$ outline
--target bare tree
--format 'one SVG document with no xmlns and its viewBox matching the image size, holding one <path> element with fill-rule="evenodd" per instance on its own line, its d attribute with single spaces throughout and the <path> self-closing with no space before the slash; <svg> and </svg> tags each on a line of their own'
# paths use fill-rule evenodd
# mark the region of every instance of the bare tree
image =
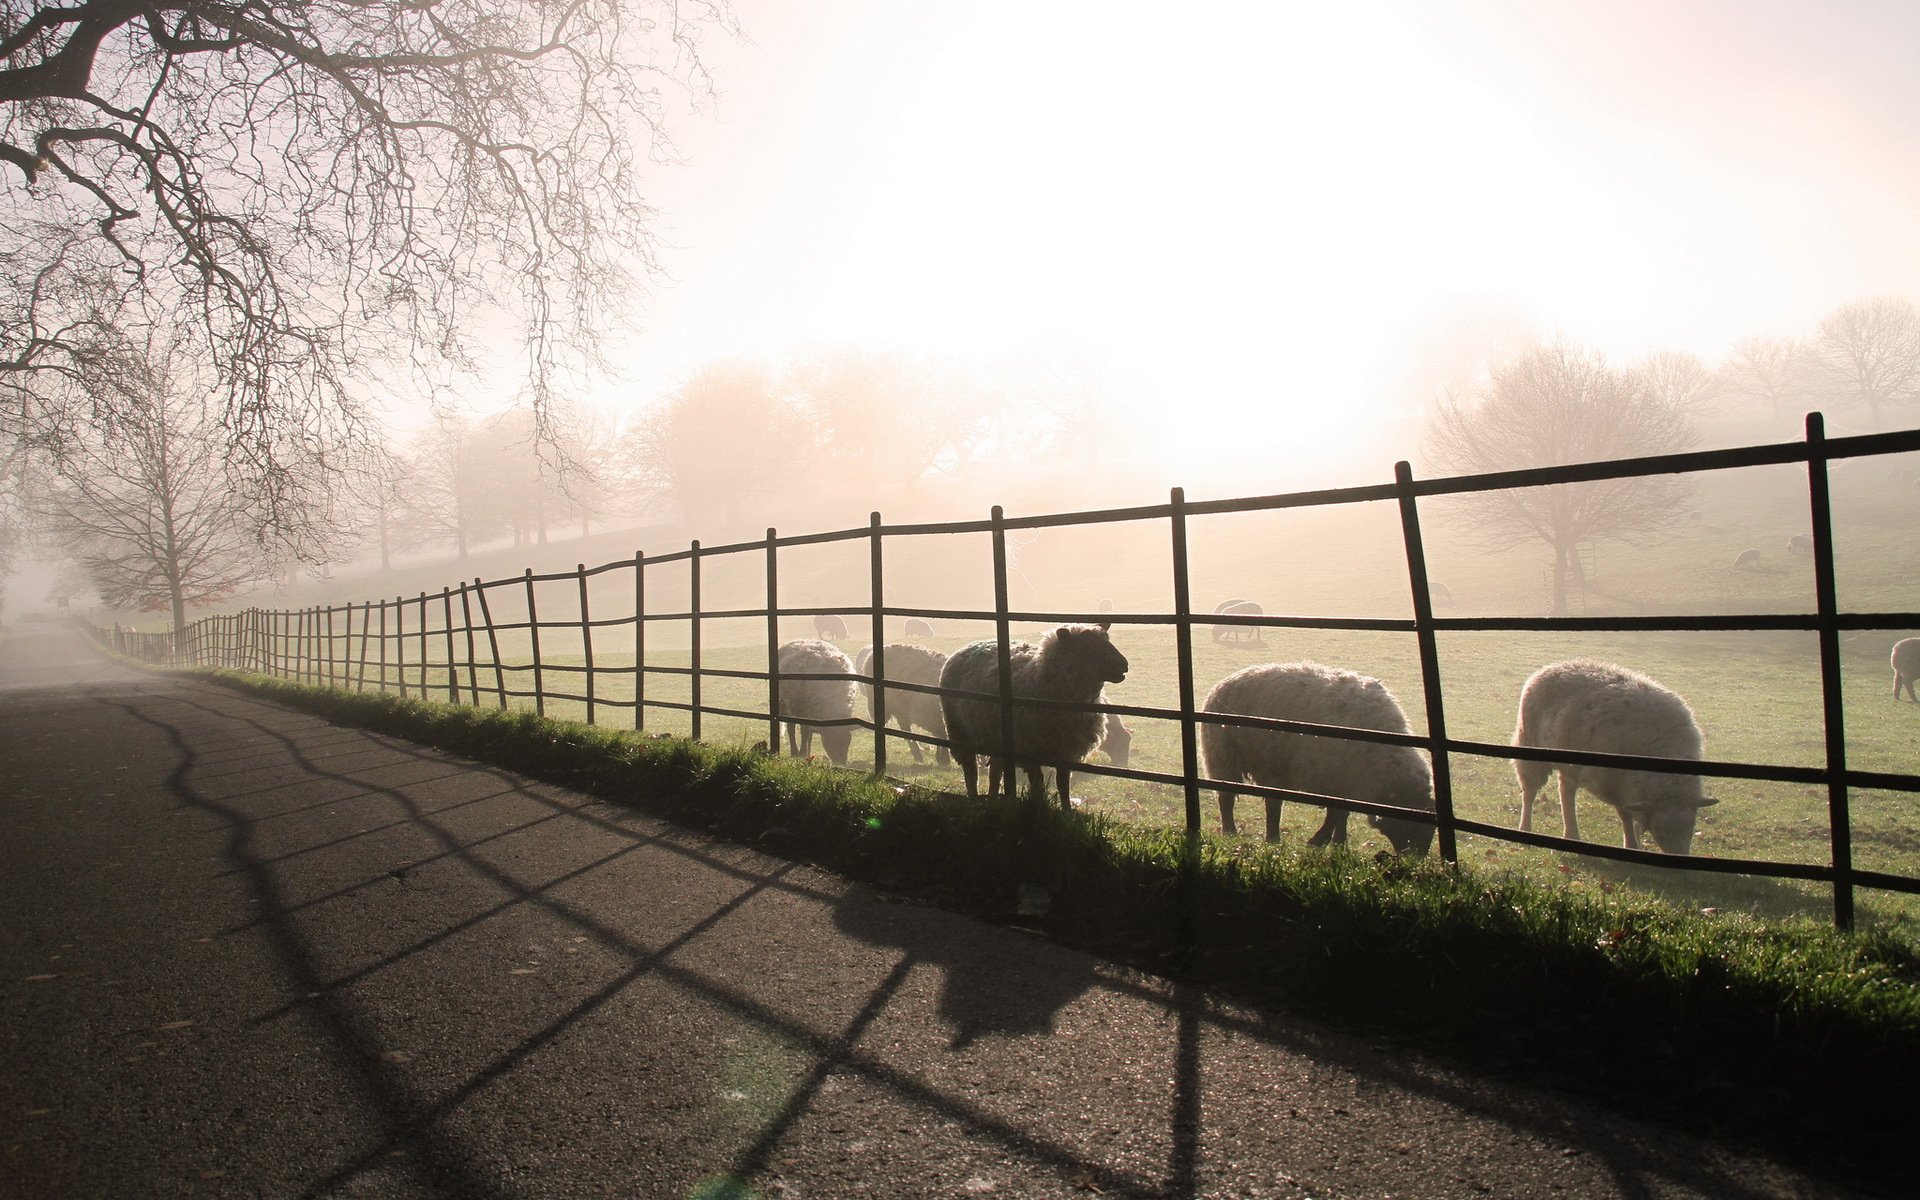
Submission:
<svg viewBox="0 0 1920 1200">
<path fill-rule="evenodd" d="M 1651 400 L 1684 413 L 1697 414 L 1712 406 L 1720 396 L 1721 382 L 1695 355 L 1676 351 L 1658 351 L 1647 355 L 1635 372 L 1648 391 Z"/>
<path fill-rule="evenodd" d="M 1873 421 L 1879 423 L 1882 405 L 1910 401 L 1920 394 L 1920 312 L 1908 301 L 1893 297 L 1882 297 L 1843 306 L 1823 320 L 1815 339 L 1816 350 L 1839 398 L 1866 403 Z"/>
<path fill-rule="evenodd" d="M 651 212 L 636 188 L 641 165 L 662 153 L 663 84 L 705 87 L 696 41 L 703 28 L 731 23 L 722 0 L 584 0 L 546 5 L 486 0 L 75 0 L 57 5 L 0 0 L 0 178 L 0 350 L 0 438 L 51 437 L 85 425 L 64 410 L 89 402 L 76 381 L 105 337 L 190 313 L 221 386 L 219 425 L 239 468 L 272 478 L 292 441 L 338 442 L 359 430 L 359 410 L 341 384 L 346 372 L 397 346 L 399 359 L 468 362 L 475 337 L 500 346 L 503 319 L 518 327 L 533 411 L 544 415 L 555 378 L 593 362 L 592 346 L 632 269 L 652 264 Z"/>
<path fill-rule="evenodd" d="M 800 409 L 782 393 L 769 370 L 762 364 L 735 361 L 707 365 L 634 425 L 623 438 L 623 449 L 638 495 L 646 501 L 675 503 L 689 519 L 719 515 L 729 526 L 738 525 L 746 513 L 746 504 L 777 489 L 790 489 L 796 494 L 820 483 L 824 470 L 816 465 L 810 475 L 806 466 L 813 434 Z"/>
<path fill-rule="evenodd" d="M 1767 405 L 1775 418 L 1785 415 L 1789 407 L 1804 402 L 1815 387 L 1813 372 L 1815 366 L 1810 348 L 1798 339 L 1780 336 L 1752 336 L 1735 343 L 1721 369 L 1723 385 L 1728 391 Z"/>
<path fill-rule="evenodd" d="M 408 529 L 414 541 L 452 543 L 460 559 L 466 559 L 473 544 L 496 534 L 505 526 L 508 503 L 496 486 L 493 455 L 484 441 L 479 421 L 461 415 L 441 413 L 414 438 L 407 460 L 403 505 Z"/>
<path fill-rule="evenodd" d="M 1436 410 L 1429 431 L 1431 453 L 1442 468 L 1467 474 L 1652 455 L 1685 449 L 1696 436 L 1685 410 L 1657 392 L 1644 373 L 1612 369 L 1597 355 L 1554 344 L 1527 353 L 1495 369 L 1486 387 L 1471 402 L 1447 401 Z M 1580 544 L 1612 540 L 1634 542 L 1655 537 L 1680 522 L 1690 485 L 1676 477 L 1658 476 L 1478 493 L 1462 498 L 1482 544 L 1497 550 L 1539 539 L 1553 551 L 1552 613 L 1567 612 L 1568 582 Z"/>
<path fill-rule="evenodd" d="M 108 420 L 85 436 L 65 440 L 36 502 L 39 514 L 84 571 L 104 603 L 119 608 L 169 611 L 176 636 L 185 630 L 187 606 L 214 603 L 272 574 L 285 544 L 262 539 L 250 511 L 255 499 L 227 470 L 224 432 L 210 391 L 192 369 L 192 354 L 169 354 L 158 344 L 152 355 L 124 363 L 114 375 L 123 391 Z"/>
</svg>

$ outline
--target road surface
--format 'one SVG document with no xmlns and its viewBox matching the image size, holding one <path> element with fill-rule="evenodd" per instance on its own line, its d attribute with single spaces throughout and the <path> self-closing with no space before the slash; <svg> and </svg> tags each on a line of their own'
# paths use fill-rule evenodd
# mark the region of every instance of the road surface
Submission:
<svg viewBox="0 0 1920 1200">
<path fill-rule="evenodd" d="M 1780 1166 L 1538 1092 L 1461 1074 L 1397 1050 L 1125 970 L 1025 934 L 922 907 L 511 774 L 274 706 L 215 686 L 110 663 L 67 632 L 29 626 L 0 643 L 0 1195 L 8 1197 L 1036 1197 L 1759 1197 L 1851 1194 Z"/>
</svg>

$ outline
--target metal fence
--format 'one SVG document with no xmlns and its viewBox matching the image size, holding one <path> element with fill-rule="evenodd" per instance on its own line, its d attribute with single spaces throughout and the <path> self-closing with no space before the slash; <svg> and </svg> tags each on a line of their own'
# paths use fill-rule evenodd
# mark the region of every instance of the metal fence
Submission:
<svg viewBox="0 0 1920 1200">
<path fill-rule="evenodd" d="M 1392 483 L 1190 503 L 1177 487 L 1167 504 L 1010 518 L 997 505 L 988 520 L 888 525 L 874 512 L 867 527 L 707 546 L 547 574 L 469 583 L 407 598 L 279 611 L 256 609 L 200 619 L 174 644 L 173 636 L 99 630 L 95 634 L 131 656 L 178 665 L 231 667 L 337 688 L 374 689 L 474 705 L 529 700 L 541 715 L 554 699 L 584 704 L 588 723 L 606 723 L 606 710 L 628 710 L 632 729 L 645 729 L 648 709 L 683 710 L 699 739 L 703 714 L 766 721 L 768 746 L 780 747 L 779 619 L 863 615 L 871 622 L 873 655 L 868 673 L 839 677 L 865 683 L 885 678 L 886 617 L 993 621 L 1003 666 L 997 694 L 960 693 L 892 680 L 872 691 L 872 716 L 812 724 L 856 725 L 873 733 L 873 771 L 884 775 L 890 738 L 944 746 L 942 739 L 887 728 L 886 693 L 963 694 L 1000 704 L 1003 762 L 1012 763 L 1012 716 L 1017 708 L 1074 707 L 1014 695 L 1008 663 L 1012 624 L 1090 621 L 1174 628 L 1178 675 L 1178 709 L 1102 704 L 1099 711 L 1179 722 L 1181 771 L 1176 774 L 1083 763 L 1074 770 L 1175 786 L 1184 792 L 1186 829 L 1201 830 L 1201 791 L 1226 786 L 1245 793 L 1433 824 L 1443 858 L 1455 861 L 1459 834 L 1670 868 L 1830 884 L 1836 924 L 1851 927 L 1857 886 L 1920 895 L 1920 877 L 1857 869 L 1852 861 L 1849 795 L 1854 788 L 1920 792 L 1920 776 L 1848 768 L 1839 668 L 1842 631 L 1920 628 L 1920 612 L 1840 612 L 1836 597 L 1828 463 L 1839 460 L 1920 450 L 1920 430 L 1828 439 L 1818 413 L 1807 416 L 1805 441 L 1418 481 L 1402 461 Z M 1438 617 L 1434 614 L 1419 508 L 1422 498 L 1780 464 L 1807 465 L 1816 607 L 1809 613 L 1653 617 Z M 1817 635 L 1825 738 L 1825 765 L 1805 767 L 1533 749 L 1449 737 L 1436 634 L 1471 631 L 1811 631 Z M 1419 747 L 1432 757 L 1435 808 L 1429 812 L 1206 778 L 1199 764 L 1192 632 L 1195 625 L 1411 632 L 1419 649 L 1427 730 L 1407 735 L 1266 718 L 1205 714 L 1206 724 L 1228 724 Z M 1818 785 L 1826 790 L 1831 858 L 1827 864 L 1667 855 L 1524 832 L 1455 815 L 1450 764 L 1455 754 L 1572 763 L 1691 775 Z M 1398 506 L 1413 613 L 1412 618 L 1351 618 L 1193 613 L 1189 588 L 1187 521 L 1196 516 L 1347 505 L 1390 500 Z M 1010 610 L 1007 536 L 1011 531 L 1141 521 L 1165 522 L 1172 553 L 1172 612 L 1098 614 Z M 885 601 L 885 551 L 890 540 L 968 533 L 991 536 L 995 604 L 992 611 L 894 606 Z M 870 603 L 859 607 L 782 607 L 779 598 L 780 554 L 796 547 L 863 540 L 869 545 Z M 748 672 L 702 665 L 703 621 L 764 618 L 769 670 Z M 759 607 L 702 610 L 702 565 L 736 556 L 764 556 L 765 602 Z M 703 703 L 701 682 L 712 677 L 761 681 L 767 692 L 764 712 Z M 648 574 L 680 562 L 686 566 L 688 606 L 685 610 L 648 611 Z M 632 614 L 591 616 L 589 579 L 631 574 Z M 648 662 L 648 627 L 662 621 L 687 623 L 686 666 Z M 631 664 L 596 665 L 595 631 L 626 626 L 635 640 Z M 538 586 L 568 583 L 578 592 L 577 619 L 541 619 Z M 542 655 L 542 630 L 577 631 L 585 661 L 559 664 Z M 648 679 L 683 676 L 688 700 L 649 696 Z M 503 662 L 500 636 L 525 632 L 531 661 Z M 632 684 L 631 699 L 599 689 L 611 673 Z M 505 595 L 524 617 L 497 620 L 493 601 Z M 531 674 L 532 689 L 509 687 L 507 674 Z"/>
</svg>

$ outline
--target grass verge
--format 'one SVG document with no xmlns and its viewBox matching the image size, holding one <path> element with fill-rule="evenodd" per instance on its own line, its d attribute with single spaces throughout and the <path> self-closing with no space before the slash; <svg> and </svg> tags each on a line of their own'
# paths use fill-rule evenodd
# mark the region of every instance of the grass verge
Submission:
<svg viewBox="0 0 1920 1200">
<path fill-rule="evenodd" d="M 339 692 L 229 672 L 193 672 L 327 718 L 439 747 L 990 920 L 1015 921 L 1119 961 L 1437 1050 L 1476 1068 L 1546 1079 L 1657 1117 L 1863 1179 L 1889 1180 L 1920 1123 L 1920 958 L 1897 937 L 1873 932 L 1846 934 L 1812 923 L 1681 913 L 1647 900 L 1598 897 L 1428 860 L 1411 862 L 1201 837 L 1019 803 L 971 802 L 747 749 L 722 748 L 504 712 Z"/>
</svg>

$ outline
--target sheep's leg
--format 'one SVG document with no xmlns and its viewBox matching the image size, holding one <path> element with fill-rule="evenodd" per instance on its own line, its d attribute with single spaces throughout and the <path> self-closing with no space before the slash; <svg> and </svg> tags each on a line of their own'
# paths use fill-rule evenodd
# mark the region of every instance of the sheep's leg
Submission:
<svg viewBox="0 0 1920 1200">
<path fill-rule="evenodd" d="M 788 721 L 785 725 L 789 752 L 790 756 L 800 757 L 799 737 L 799 730 L 796 722 Z"/>
<path fill-rule="evenodd" d="M 1314 846 L 1323 846 L 1329 843 L 1344 845 L 1347 839 L 1347 828 L 1350 811 L 1330 805 L 1326 810 L 1322 825 L 1309 839 L 1308 844 Z"/>
<path fill-rule="evenodd" d="M 812 744 L 814 736 L 814 728 L 810 725 L 803 725 L 801 729 L 801 757 L 810 757 Z"/>
<path fill-rule="evenodd" d="M 923 751 L 919 742 L 909 739 L 907 742 L 914 761 L 916 765 L 923 765 L 925 760 Z M 911 732 L 911 724 L 902 722 L 901 729 L 905 732 Z"/>
<path fill-rule="evenodd" d="M 1579 785 L 1571 780 L 1567 771 L 1563 770 L 1559 774 L 1559 790 L 1563 819 L 1563 837 L 1569 840 L 1580 840 L 1575 809 L 1575 799 Z"/>
<path fill-rule="evenodd" d="M 1547 764 L 1524 760 L 1516 760 L 1516 773 L 1522 789 L 1522 801 L 1520 819 L 1517 828 L 1522 831 L 1530 831 L 1532 806 L 1536 796 L 1552 772 Z"/>
<path fill-rule="evenodd" d="M 1279 840 L 1280 825 L 1284 801 L 1277 797 L 1265 797 L 1264 801 L 1265 807 L 1265 837 L 1268 842 L 1275 842 Z"/>
<path fill-rule="evenodd" d="M 1218 791 L 1218 803 L 1223 834 L 1229 836 L 1235 835 L 1237 831 L 1235 826 L 1234 811 L 1237 793 L 1225 788 Z"/>
<path fill-rule="evenodd" d="M 1056 768 L 1056 778 L 1063 807 L 1067 811 L 1072 811 L 1069 783 L 1070 775 L 1070 769 L 1064 765 Z"/>
<path fill-rule="evenodd" d="M 1026 771 L 1028 778 L 1031 798 L 1036 804 L 1045 805 L 1049 800 L 1044 777 L 1044 764 L 1038 763 L 1027 764 Z M 1012 778 L 1010 773 L 1009 779 L 1010 783 Z"/>
<path fill-rule="evenodd" d="M 969 799 L 977 800 L 979 796 L 978 789 L 978 766 L 977 757 L 970 753 L 960 753 L 955 756 L 962 772 Z"/>
</svg>

